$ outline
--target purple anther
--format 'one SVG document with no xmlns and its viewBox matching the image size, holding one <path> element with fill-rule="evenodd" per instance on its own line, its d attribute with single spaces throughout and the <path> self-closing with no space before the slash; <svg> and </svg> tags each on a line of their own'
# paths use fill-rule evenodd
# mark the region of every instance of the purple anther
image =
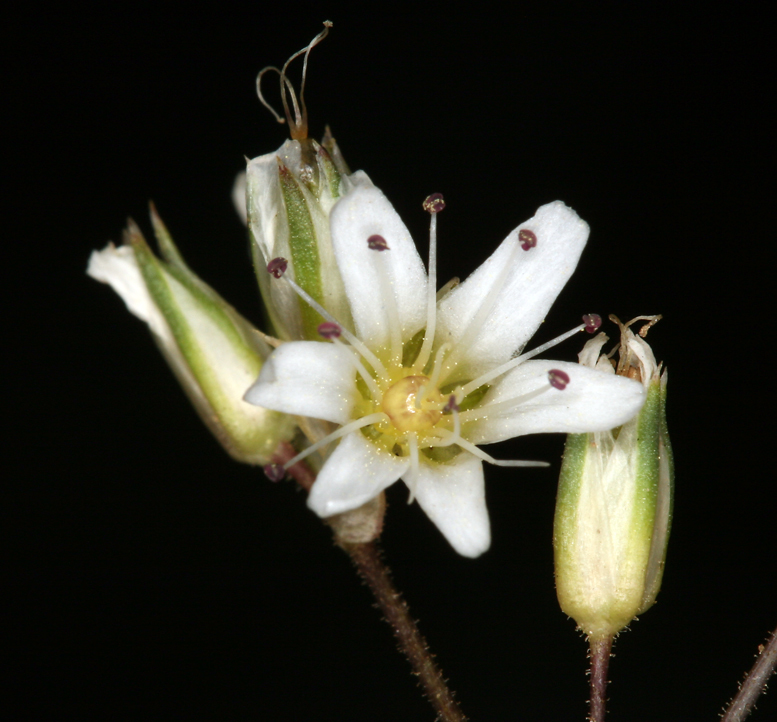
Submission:
<svg viewBox="0 0 777 722">
<path fill-rule="evenodd" d="M 285 470 L 283 466 L 279 464 L 268 464 L 263 467 L 264 475 L 272 482 L 280 482 L 285 476 Z"/>
<path fill-rule="evenodd" d="M 533 231 L 526 229 L 521 229 L 518 235 L 521 248 L 526 252 L 537 245 L 537 236 Z"/>
<path fill-rule="evenodd" d="M 570 382 L 569 374 L 561 370 L 555 369 L 548 372 L 548 377 L 550 385 L 555 388 L 563 391 Z"/>
<path fill-rule="evenodd" d="M 338 324 L 331 322 L 322 322 L 317 328 L 319 335 L 326 339 L 339 338 L 342 333 L 342 329 Z"/>
<path fill-rule="evenodd" d="M 368 247 L 372 250 L 381 251 L 390 250 L 387 242 L 383 236 L 375 234 L 370 236 L 367 240 Z"/>
<path fill-rule="evenodd" d="M 456 401 L 455 395 L 451 394 L 442 410 L 442 414 L 447 414 L 460 411 L 459 407 Z"/>
<path fill-rule="evenodd" d="M 441 193 L 433 193 L 427 197 L 423 203 L 423 209 L 432 214 L 438 213 L 444 209 L 446 204 Z"/>
<path fill-rule="evenodd" d="M 582 320 L 585 325 L 585 331 L 590 334 L 592 334 L 599 329 L 602 323 L 602 319 L 600 315 L 596 314 L 587 314 L 582 317 Z"/>
<path fill-rule="evenodd" d="M 269 262 L 267 266 L 267 271 L 277 279 L 281 277 L 286 271 L 288 266 L 288 262 L 285 258 L 277 257 Z"/>
</svg>

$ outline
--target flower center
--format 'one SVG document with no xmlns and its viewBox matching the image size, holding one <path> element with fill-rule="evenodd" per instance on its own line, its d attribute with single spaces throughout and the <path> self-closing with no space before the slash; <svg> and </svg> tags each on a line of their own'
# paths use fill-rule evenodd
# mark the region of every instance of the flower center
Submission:
<svg viewBox="0 0 777 722">
<path fill-rule="evenodd" d="M 395 428 L 399 433 L 418 432 L 427 431 L 436 425 L 442 415 L 442 411 L 446 398 L 438 389 L 432 386 L 430 378 L 422 375 L 405 376 L 384 392 L 381 406 Z"/>
</svg>

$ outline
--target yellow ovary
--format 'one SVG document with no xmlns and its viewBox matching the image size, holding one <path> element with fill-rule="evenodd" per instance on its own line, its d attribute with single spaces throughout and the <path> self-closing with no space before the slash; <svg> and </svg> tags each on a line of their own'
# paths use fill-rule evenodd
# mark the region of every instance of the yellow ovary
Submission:
<svg viewBox="0 0 777 722">
<path fill-rule="evenodd" d="M 446 398 L 441 394 L 437 388 L 432 387 L 429 377 L 421 375 L 406 376 L 394 384 L 384 393 L 382 403 L 382 410 L 386 413 L 397 432 L 401 434 L 411 432 L 421 432 L 430 430 L 435 426 L 442 416 L 442 410 Z"/>
</svg>

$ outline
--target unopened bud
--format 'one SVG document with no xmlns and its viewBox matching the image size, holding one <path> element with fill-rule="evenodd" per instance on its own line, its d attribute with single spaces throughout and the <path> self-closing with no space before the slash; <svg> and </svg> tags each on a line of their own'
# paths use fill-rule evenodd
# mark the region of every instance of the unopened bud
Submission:
<svg viewBox="0 0 777 722">
<path fill-rule="evenodd" d="M 648 392 L 645 405 L 636 417 L 619 428 L 609 431 L 568 436 L 560 478 L 554 526 L 554 543 L 557 593 L 562 610 L 576 621 L 580 629 L 593 640 L 611 638 L 655 602 L 661 583 L 671 522 L 673 489 L 673 463 L 665 416 L 667 373 L 663 373 L 647 343 L 618 321 L 621 329 L 620 359 L 615 370 L 608 357 L 599 353 L 608 339 L 602 332 L 586 344 L 580 355 L 580 363 L 608 373 L 616 373 L 639 380 Z"/>
<path fill-rule="evenodd" d="M 185 263 L 161 220 L 152 207 L 152 219 L 163 260 L 154 255 L 136 225 L 130 221 L 123 246 L 117 247 L 111 244 L 101 251 L 92 252 L 87 272 L 94 278 L 110 285 L 122 298 L 131 312 L 147 323 L 158 345 L 202 419 L 229 453 L 241 462 L 267 464 L 279 442 L 292 438 L 296 424 L 291 417 L 243 402 L 244 392 L 254 381 L 271 350 L 253 327 L 211 288 L 195 275 Z"/>
</svg>

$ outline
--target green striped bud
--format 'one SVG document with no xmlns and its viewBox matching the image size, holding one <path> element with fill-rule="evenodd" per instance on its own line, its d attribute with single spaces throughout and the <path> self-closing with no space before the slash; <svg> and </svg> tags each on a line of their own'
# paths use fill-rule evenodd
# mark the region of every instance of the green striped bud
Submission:
<svg viewBox="0 0 777 722">
<path fill-rule="evenodd" d="M 557 594 L 562 610 L 576 621 L 580 629 L 592 640 L 611 638 L 655 602 L 661 583 L 671 522 L 673 491 L 673 463 L 665 416 L 667 374 L 657 365 L 651 349 L 643 339 L 612 317 L 622 329 L 617 368 L 600 352 L 608 339 L 602 332 L 587 343 L 580 355 L 580 363 L 610 373 L 628 376 L 642 382 L 647 392 L 646 404 L 634 419 L 611 431 L 568 435 L 560 477 L 554 526 L 554 545 Z"/>
<path fill-rule="evenodd" d="M 262 295 L 276 334 L 283 340 L 307 339 L 321 340 L 316 328 L 325 320 L 312 308 L 298 297 L 288 283 L 274 281 L 267 272 L 268 263 L 279 256 L 288 260 L 288 276 L 341 323 L 350 324 L 350 311 L 332 248 L 329 219 L 332 209 L 339 199 L 353 187 L 369 181 L 361 171 L 348 176 L 346 166 L 337 155 L 332 156 L 327 149 L 338 149 L 330 137 L 326 149 L 310 138 L 287 141 L 275 152 L 253 159 L 248 163 L 246 177 L 246 196 L 247 220 L 251 237 L 254 264 Z"/>
<path fill-rule="evenodd" d="M 271 351 L 256 329 L 188 268 L 164 225 L 152 206 L 152 219 L 163 261 L 154 255 L 137 226 L 131 220 L 124 235 L 124 245 L 117 248 L 113 244 L 92 253 L 87 272 L 95 279 L 108 284 L 120 295 L 132 313 L 147 323 L 160 349 L 204 422 L 228 452 L 239 461 L 256 464 L 268 464 L 279 443 L 291 438 L 295 431 L 295 423 L 289 416 L 245 403 L 243 396 L 259 374 L 264 360 Z"/>
</svg>

